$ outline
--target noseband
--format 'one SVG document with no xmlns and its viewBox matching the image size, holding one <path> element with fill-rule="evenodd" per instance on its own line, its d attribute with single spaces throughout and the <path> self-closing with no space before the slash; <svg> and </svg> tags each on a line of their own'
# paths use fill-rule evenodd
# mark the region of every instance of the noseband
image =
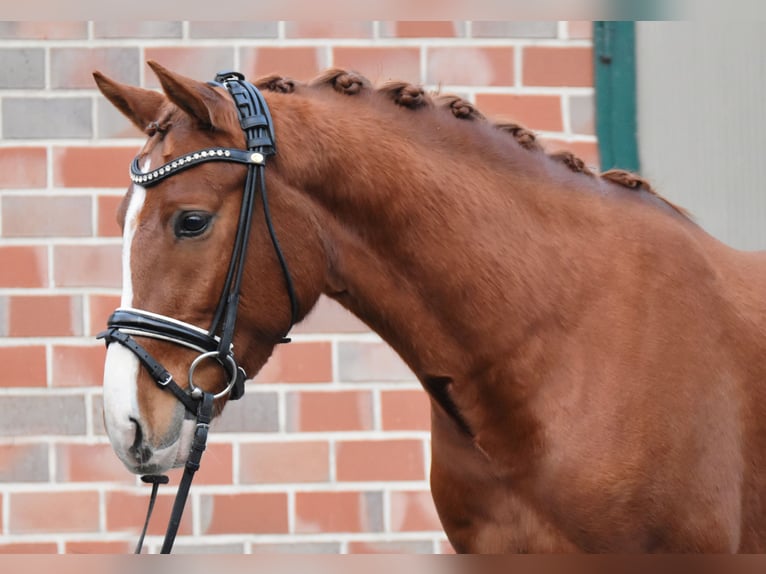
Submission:
<svg viewBox="0 0 766 574">
<path fill-rule="evenodd" d="M 235 101 L 241 127 L 245 135 L 247 149 L 216 147 L 185 154 L 147 173 L 141 171 L 137 156 L 130 166 L 130 178 L 136 184 L 149 189 L 174 175 L 199 164 L 212 161 L 234 162 L 247 165 L 247 173 L 233 249 L 226 277 L 210 328 L 206 329 L 169 317 L 134 308 L 117 308 L 108 320 L 107 329 L 98 335 L 107 345 L 116 342 L 133 352 L 159 386 L 172 393 L 197 420 L 195 435 L 176 498 L 161 553 L 169 553 L 172 548 L 193 476 L 198 468 L 205 446 L 214 400 L 229 395 L 230 401 L 243 397 L 246 374 L 234 359 L 233 338 L 257 188 L 261 196 L 267 228 L 283 274 L 290 303 L 291 318 L 287 333 L 297 320 L 298 304 L 289 270 L 271 221 L 265 182 L 265 159 L 276 153 L 271 115 L 262 94 L 240 74 L 235 72 L 222 72 L 217 75 L 212 85 L 223 85 Z M 201 353 L 191 362 L 188 373 L 189 392 L 180 387 L 169 372 L 135 340 L 134 336 L 146 337 L 170 342 Z M 213 395 L 193 383 L 195 369 L 205 360 L 215 360 L 225 371 L 228 383 L 224 389 Z M 159 484 L 168 482 L 165 476 L 146 476 L 141 479 L 154 484 L 145 525 L 135 552 L 140 553 Z M 280 342 L 290 342 L 284 336 Z"/>
</svg>

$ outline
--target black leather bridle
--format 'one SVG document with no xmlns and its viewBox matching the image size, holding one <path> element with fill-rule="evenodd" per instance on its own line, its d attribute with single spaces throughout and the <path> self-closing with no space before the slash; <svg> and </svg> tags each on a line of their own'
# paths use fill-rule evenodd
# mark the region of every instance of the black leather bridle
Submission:
<svg viewBox="0 0 766 574">
<path fill-rule="evenodd" d="M 205 162 L 216 161 L 233 162 L 247 165 L 247 172 L 234 244 L 226 277 L 210 328 L 206 330 L 197 326 L 165 316 L 134 308 L 117 308 L 108 320 L 107 329 L 97 336 L 108 344 L 116 342 L 133 352 L 159 386 L 172 393 L 197 420 L 193 441 L 171 514 L 161 553 L 171 553 L 191 483 L 205 449 L 214 400 L 229 395 L 230 401 L 243 397 L 246 373 L 236 362 L 233 351 L 233 340 L 241 286 L 256 196 L 256 186 L 260 192 L 267 228 L 283 274 L 290 302 L 291 320 L 285 334 L 298 319 L 298 304 L 291 276 L 272 224 L 265 183 L 265 159 L 276 153 L 272 119 L 267 105 L 261 93 L 238 72 L 223 72 L 216 75 L 214 85 L 224 86 L 233 98 L 245 136 L 247 149 L 215 147 L 183 155 L 147 173 L 141 172 L 137 156 L 130 166 L 130 176 L 134 184 L 149 188 L 180 172 Z M 200 353 L 191 363 L 188 374 L 189 392 L 180 387 L 169 372 L 135 340 L 134 335 L 167 341 L 192 349 Z M 228 378 L 227 387 L 215 394 L 207 392 L 193 383 L 194 371 L 203 360 L 215 360 L 222 366 Z M 143 481 L 153 485 L 146 521 L 135 552 L 140 553 L 159 485 L 168 482 L 167 476 L 142 476 Z M 280 342 L 290 342 L 286 336 Z"/>
</svg>

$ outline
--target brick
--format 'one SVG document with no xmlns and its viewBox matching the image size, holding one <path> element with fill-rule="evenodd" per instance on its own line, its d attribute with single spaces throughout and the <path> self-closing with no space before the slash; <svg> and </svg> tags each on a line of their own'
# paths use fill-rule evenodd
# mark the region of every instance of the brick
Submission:
<svg viewBox="0 0 766 574">
<path fill-rule="evenodd" d="M 342 481 L 386 481 L 409 480 L 424 480 L 426 476 L 425 466 L 423 458 L 423 445 L 421 441 L 415 440 L 378 440 L 376 441 L 337 441 L 336 446 L 336 454 L 337 480 Z"/>
<path fill-rule="evenodd" d="M 200 81 L 212 80 L 219 71 L 234 68 L 234 47 L 172 47 L 145 47 L 145 59 L 157 61 L 164 67 L 175 72 Z M 146 86 L 152 88 L 160 87 L 159 82 L 153 72 L 146 72 Z"/>
<path fill-rule="evenodd" d="M 93 422 L 93 432 L 95 436 L 106 437 L 106 432 L 104 424 L 103 403 L 103 395 L 100 393 L 95 393 L 92 395 L 91 406 L 91 419 Z"/>
<path fill-rule="evenodd" d="M 136 147 L 56 147 L 53 152 L 54 186 L 61 187 L 106 188 L 112 187 L 126 189 L 130 183 L 128 175 L 128 168 L 137 152 Z"/>
<path fill-rule="evenodd" d="M 208 442 L 201 467 L 195 475 L 194 484 L 205 484 L 212 485 L 231 484 L 233 480 L 233 446 L 229 443 L 214 443 Z M 179 483 L 183 472 L 183 468 L 177 468 L 166 473 L 170 478 L 172 483 Z"/>
<path fill-rule="evenodd" d="M 258 392 L 249 384 L 249 387 L 243 398 L 237 401 L 229 401 L 226 405 L 224 412 L 214 422 L 213 428 L 215 432 L 274 432 L 279 429 L 278 406 L 278 397 L 276 393 L 270 392 Z"/>
<path fill-rule="evenodd" d="M 572 133 L 586 135 L 595 135 L 595 105 L 593 96 L 569 96 L 570 118 L 570 126 Z"/>
<path fill-rule="evenodd" d="M 83 492 L 27 492 L 10 494 L 9 532 L 13 534 L 63 533 L 78 532 L 94 532 L 99 530 L 99 494 L 93 490 Z"/>
<path fill-rule="evenodd" d="M 390 506 L 391 528 L 393 532 L 431 531 L 442 531 L 442 526 L 437 513 L 431 493 L 427 491 L 395 491 L 390 494 Z"/>
<path fill-rule="evenodd" d="M 47 181 L 47 152 L 45 148 L 39 147 L 2 147 L 0 151 L 0 189 L 22 188 L 26 189 L 35 188 L 45 188 Z"/>
<path fill-rule="evenodd" d="M 9 332 L 9 317 L 10 313 L 9 304 L 9 298 L 6 296 L 0 296 L 0 337 L 4 337 L 8 336 Z"/>
<path fill-rule="evenodd" d="M 512 85 L 514 81 L 514 49 L 509 47 L 437 47 L 427 49 L 427 83 L 443 85 L 474 86 L 478 85 L 485 86 Z"/>
<path fill-rule="evenodd" d="M 113 482 L 131 484 L 135 484 L 135 477 L 124 466 L 117 457 L 110 444 L 55 444 L 56 454 L 56 469 L 55 473 L 56 481 L 62 483 L 85 482 Z"/>
<path fill-rule="evenodd" d="M 335 532 L 349 533 L 372 532 L 379 532 L 383 531 L 382 508 L 382 494 L 377 492 L 355 492 L 297 492 L 295 496 L 295 532 L 300 533 L 312 533 Z"/>
<path fill-rule="evenodd" d="M 105 349 L 103 344 L 89 346 L 75 345 L 54 345 L 52 355 L 52 381 L 54 387 L 70 387 L 101 386 L 103 382 L 103 374 L 105 358 Z"/>
<path fill-rule="evenodd" d="M 392 390 L 381 392 L 381 416 L 382 428 L 387 431 L 396 430 L 407 430 L 426 431 L 430 430 L 431 411 L 429 398 L 424 390 Z"/>
<path fill-rule="evenodd" d="M 257 383 L 272 383 L 279 382 L 294 383 L 327 382 L 332 381 L 332 345 L 328 342 L 294 342 L 287 345 L 277 346 L 273 354 L 255 378 Z"/>
<path fill-rule="evenodd" d="M 7 415 L 0 420 L 0 436 L 66 435 L 80 435 L 85 433 L 85 404 L 82 396 L 64 396 L 50 395 L 14 396 L 0 396 L 0 410 Z"/>
<path fill-rule="evenodd" d="M 386 343 L 343 341 L 338 343 L 338 360 L 339 380 L 346 382 L 391 381 L 412 381 L 416 378 L 397 354 Z"/>
<path fill-rule="evenodd" d="M 117 491 L 106 492 L 105 501 L 106 527 L 108 532 L 128 532 L 134 534 L 138 534 L 144 523 L 150 492 L 150 485 L 143 485 L 140 492 L 133 490 L 129 492 Z M 149 535 L 163 535 L 168 523 L 177 485 L 172 483 L 159 491 L 147 533 Z M 179 529 L 179 536 L 191 534 L 193 509 L 187 501 L 187 507 L 183 514 Z"/>
<path fill-rule="evenodd" d="M 395 21 L 381 22 L 379 26 L 379 32 L 381 37 L 418 38 L 444 38 L 465 37 L 465 22 L 461 21 L 430 20 L 426 21 L 418 20 L 406 20 L 404 21 Z"/>
<path fill-rule="evenodd" d="M 590 167 L 598 171 L 600 163 L 599 157 L 598 146 L 597 142 L 569 142 L 552 138 L 547 138 L 542 140 L 543 145 L 547 151 L 552 152 L 566 150 L 570 151 L 580 158 Z"/>
<path fill-rule="evenodd" d="M 101 237 L 119 237 L 123 234 L 117 220 L 117 210 L 123 199 L 123 196 L 109 195 L 99 195 L 96 202 L 97 216 L 97 235 Z"/>
<path fill-rule="evenodd" d="M 48 295 L 20 295 L 7 297 L 8 321 L 8 337 L 77 336 L 82 335 L 82 299 L 78 296 Z"/>
<path fill-rule="evenodd" d="M 353 431 L 362 430 L 371 430 L 373 426 L 373 402 L 371 393 L 363 391 L 309 392 L 290 392 L 287 397 L 287 430 L 293 432 Z"/>
<path fill-rule="evenodd" d="M 167 38 L 170 39 L 176 38 L 181 39 L 183 31 L 181 21 L 122 21 L 115 20 L 106 22 L 94 22 L 94 38 L 113 38 L 117 39 L 128 38 L 153 39 Z"/>
<path fill-rule="evenodd" d="M 36 345 L 34 346 L 22 346 L 0 347 L 0 365 L 2 365 L 2 375 L 0 379 L 0 387 L 43 387 L 47 385 L 46 362 L 46 350 L 44 346 Z"/>
<path fill-rule="evenodd" d="M 23 287 L 33 288 L 38 287 L 46 287 L 49 281 L 48 276 L 48 249 L 43 246 L 0 246 L 0 268 L 2 272 L 0 276 L 0 287 L 18 288 Z"/>
<path fill-rule="evenodd" d="M 173 546 L 173 554 L 244 554 L 244 543 L 210 544 L 202 544 L 196 542 L 192 544 L 177 544 Z"/>
<path fill-rule="evenodd" d="M 47 482 L 49 478 L 48 455 L 48 444 L 14 444 L 0 445 L 0 483 L 19 482 Z"/>
<path fill-rule="evenodd" d="M 429 554 L 433 553 L 433 543 L 429 540 L 399 540 L 393 541 L 383 540 L 377 541 L 350 541 L 348 544 L 348 554 Z"/>
<path fill-rule="evenodd" d="M 333 65 L 343 68 L 353 69 L 367 76 L 373 83 L 378 84 L 391 80 L 400 80 L 415 83 L 421 83 L 420 56 L 419 48 L 409 47 L 351 47 L 335 46 L 333 50 Z"/>
<path fill-rule="evenodd" d="M 593 21 L 569 21 L 567 24 L 567 34 L 569 39 L 585 39 L 589 40 L 592 38 L 593 28 Z"/>
<path fill-rule="evenodd" d="M 87 541 L 65 541 L 64 554 L 124 554 L 131 553 L 135 547 L 132 541 L 114 541 L 91 540 Z"/>
<path fill-rule="evenodd" d="M 80 237 L 92 235 L 92 201 L 90 197 L 82 196 L 7 196 L 3 198 L 2 221 L 3 236 L 8 237 Z"/>
<path fill-rule="evenodd" d="M 245 484 L 292 483 L 325 482 L 329 480 L 329 444 L 323 441 L 305 442 L 247 443 L 240 445 L 240 483 Z"/>
<path fill-rule="evenodd" d="M 92 295 L 88 297 L 90 310 L 90 323 L 88 331 L 85 335 L 94 335 L 102 331 L 106 328 L 107 319 L 111 314 L 120 304 L 120 297 L 116 295 Z"/>
<path fill-rule="evenodd" d="M 200 500 L 200 514 L 201 534 L 222 534 L 233 533 L 256 534 L 275 534 L 288 533 L 288 518 L 287 497 L 286 493 L 239 493 L 230 495 L 201 495 Z"/>
<path fill-rule="evenodd" d="M 121 287 L 121 245 L 64 245 L 54 247 L 53 255 L 54 261 L 54 279 L 57 286 L 64 287 Z"/>
<path fill-rule="evenodd" d="M 304 543 L 252 543 L 251 548 L 252 554 L 309 554 L 316 555 L 339 554 L 341 553 L 340 543 L 336 542 L 308 542 Z"/>
<path fill-rule="evenodd" d="M 564 131 L 561 104 L 561 97 L 557 95 L 522 95 L 500 94 L 477 94 L 476 99 L 477 107 L 487 116 L 497 120 L 512 120 L 523 125 L 530 130 Z"/>
<path fill-rule="evenodd" d="M 67 22 L 57 21 L 53 22 L 37 21 L 20 21 L 16 22 L 4 21 L 0 23 L 0 39 L 23 40 L 33 39 L 38 40 L 66 40 L 87 39 L 87 22 L 83 21 L 77 22 Z"/>
<path fill-rule="evenodd" d="M 0 554 L 58 554 L 58 545 L 54 542 L 19 542 L 17 543 L 0 543 Z"/>
<path fill-rule="evenodd" d="M 528 86 L 558 86 L 589 87 L 593 85 L 593 72 L 592 51 L 591 47 L 547 47 L 533 46 L 524 48 L 523 55 L 523 85 Z"/>
<path fill-rule="evenodd" d="M 357 333 L 370 332 L 370 328 L 341 305 L 329 297 L 322 295 L 313 309 L 303 320 L 294 327 L 292 332 L 299 333 Z"/>
<path fill-rule="evenodd" d="M 93 136 L 91 113 L 91 100 L 87 98 L 39 98 L 35 97 L 17 98 L 10 97 L 3 100 L 2 114 L 3 137 L 7 139 L 28 139 L 89 138 Z"/>
<path fill-rule="evenodd" d="M 50 53 L 51 87 L 56 88 L 79 89 L 92 89 L 96 88 L 92 74 L 94 70 L 99 70 L 115 80 L 132 85 L 137 85 L 140 81 L 139 65 L 140 59 L 140 50 L 136 47 L 118 47 L 76 48 L 64 47 L 62 48 L 51 48 Z"/>
<path fill-rule="evenodd" d="M 241 48 L 240 53 L 241 68 L 247 78 L 256 78 L 271 74 L 276 74 L 293 78 L 303 81 L 309 80 L 317 75 L 326 65 L 323 55 L 324 51 L 314 47 L 260 47 L 256 48 Z"/>
<path fill-rule="evenodd" d="M 116 108 L 107 100 L 103 98 L 98 98 L 96 102 L 97 123 L 96 126 L 96 136 L 98 139 L 121 138 L 134 138 L 145 139 L 146 135 L 131 122 Z"/>
<path fill-rule="evenodd" d="M 474 21 L 472 24 L 472 37 L 477 38 L 556 38 L 558 26 L 556 21 Z"/>
<path fill-rule="evenodd" d="M 273 21 L 199 21 L 189 23 L 189 36 L 192 38 L 208 38 L 229 40 L 236 38 L 247 38 L 251 39 L 270 38 L 278 38 L 278 23 Z"/>
<path fill-rule="evenodd" d="M 286 38 L 314 38 L 318 39 L 341 38 L 372 38 L 373 32 L 373 23 L 369 21 L 333 20 L 300 20 L 298 21 L 289 21 L 285 23 L 285 34 Z"/>
<path fill-rule="evenodd" d="M 12 89 L 16 88 L 31 89 L 40 89 L 45 87 L 45 53 L 43 48 L 10 48 L 8 49 L 0 49 L 0 67 L 3 71 L 0 81 L 0 89 Z"/>
</svg>

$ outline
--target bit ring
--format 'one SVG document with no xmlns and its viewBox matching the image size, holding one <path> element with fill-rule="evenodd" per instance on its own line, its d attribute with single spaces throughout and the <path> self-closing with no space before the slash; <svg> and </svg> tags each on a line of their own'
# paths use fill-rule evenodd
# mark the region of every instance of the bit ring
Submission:
<svg viewBox="0 0 766 574">
<path fill-rule="evenodd" d="M 204 360 L 210 358 L 215 358 L 221 366 L 225 368 L 223 363 L 221 363 L 218 351 L 212 351 L 201 354 L 193 360 L 189 368 L 188 377 L 188 382 L 192 397 L 197 398 L 201 397 L 203 392 L 201 388 L 195 385 L 193 381 L 193 374 L 199 364 Z M 237 379 L 238 373 L 238 366 L 231 355 L 225 355 L 225 359 L 231 368 L 231 377 L 225 389 L 215 394 L 214 393 L 214 400 L 223 397 L 230 393 Z"/>
</svg>

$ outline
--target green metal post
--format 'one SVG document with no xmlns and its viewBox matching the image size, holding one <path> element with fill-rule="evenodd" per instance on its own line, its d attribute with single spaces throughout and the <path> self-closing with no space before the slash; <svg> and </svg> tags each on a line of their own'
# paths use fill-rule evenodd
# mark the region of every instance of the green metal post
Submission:
<svg viewBox="0 0 766 574">
<path fill-rule="evenodd" d="M 631 21 L 599 21 L 594 23 L 594 60 L 596 87 L 596 125 L 602 169 L 620 168 L 638 172 L 640 167 L 637 139 L 636 70 L 635 43 L 635 23 Z"/>
</svg>

